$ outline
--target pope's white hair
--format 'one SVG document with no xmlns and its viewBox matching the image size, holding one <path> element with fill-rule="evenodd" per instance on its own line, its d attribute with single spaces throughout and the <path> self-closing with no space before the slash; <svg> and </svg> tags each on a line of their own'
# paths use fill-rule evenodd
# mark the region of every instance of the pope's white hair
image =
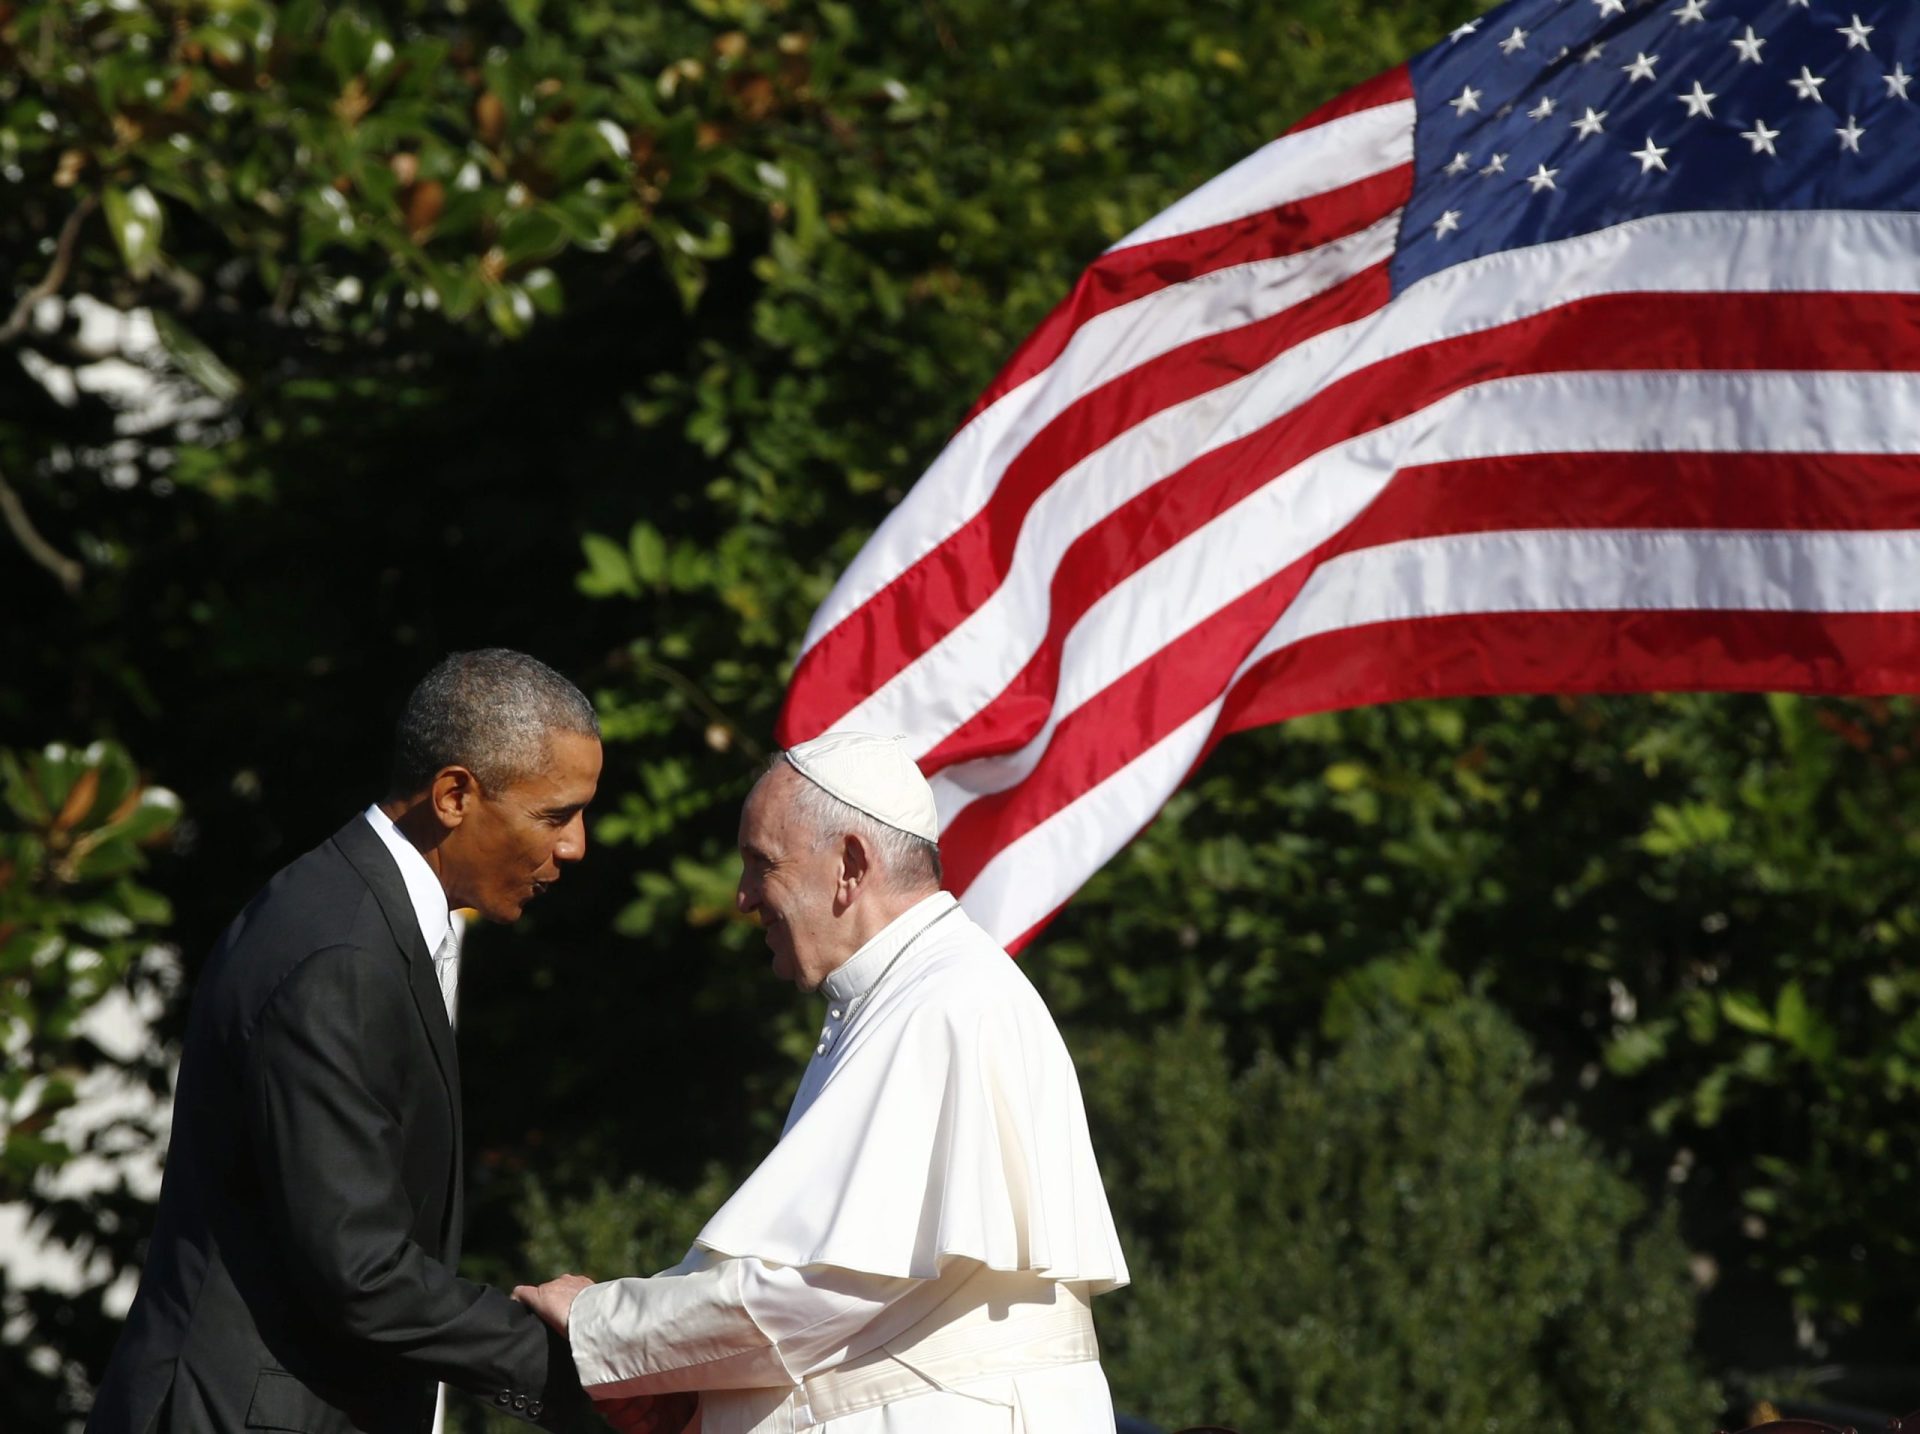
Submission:
<svg viewBox="0 0 1920 1434">
<path fill-rule="evenodd" d="M 792 799 L 794 810 L 812 833 L 815 850 L 846 835 L 856 836 L 873 856 L 883 883 L 890 889 L 905 892 L 925 888 L 938 889 L 942 875 L 938 845 L 917 835 L 884 823 L 828 792 L 785 758 L 781 751 L 769 761 L 768 771 L 785 766 L 800 778 Z"/>
</svg>

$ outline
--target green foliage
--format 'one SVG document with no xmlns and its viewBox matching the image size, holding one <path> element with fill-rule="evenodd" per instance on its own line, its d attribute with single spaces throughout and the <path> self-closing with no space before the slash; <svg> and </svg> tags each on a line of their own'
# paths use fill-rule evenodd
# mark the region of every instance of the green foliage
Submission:
<svg viewBox="0 0 1920 1434">
<path fill-rule="evenodd" d="M 524 1253 L 528 1270 L 582 1272 L 601 1279 L 633 1274 L 652 1274 L 676 1264 L 684 1256 L 702 1224 L 722 1204 L 737 1182 L 715 1166 L 688 1192 L 679 1192 L 640 1176 L 631 1176 L 617 1185 L 603 1179 L 594 1181 L 584 1196 L 557 1204 L 539 1182 L 530 1183 L 520 1211 L 520 1223 L 526 1234 Z"/>
<path fill-rule="evenodd" d="M 170 791 L 144 784 L 126 753 L 113 743 L 98 743 L 79 751 L 56 745 L 28 755 L 0 749 L 0 897 L 0 1027 L 9 1059 L 0 1080 L 0 1203 L 33 1195 L 39 1176 L 64 1164 L 74 1153 L 56 1130 L 60 1115 L 74 1105 L 78 1080 L 104 1059 L 81 1022 L 108 991 L 129 981 L 144 952 L 171 917 L 166 899 L 134 879 L 146 862 L 141 848 L 163 838 L 179 817 L 179 801 Z"/>
<path fill-rule="evenodd" d="M 519 1280 L 527 1260 L 612 1245 L 524 1244 L 527 1229 L 617 1219 L 628 1172 L 644 1172 L 633 1229 L 668 1228 L 674 1196 L 769 1140 L 808 1049 L 812 1014 L 766 978 L 759 933 L 732 916 L 733 829 L 810 612 L 1016 345 L 1103 247 L 1324 100 L 1438 37 L 1473 6 L 1302 0 L 1281 12 L 1242 1 L 858 5 L 806 0 L 168 3 L 0 4 L 0 247 L 13 301 L 48 286 L 0 355 L 0 549 L 0 608 L 10 613 L 0 746 L 26 752 L 68 734 L 111 737 L 188 802 L 152 872 L 34 887 L 24 858 L 0 887 L 0 920 L 101 952 L 105 967 L 31 966 L 34 1031 L 71 1023 L 118 956 L 166 935 L 192 962 L 263 879 L 376 793 L 386 722 L 410 682 L 444 649 L 501 641 L 532 649 L 590 684 L 610 739 L 591 859 L 517 932 L 479 938 L 463 1011 L 478 1267 Z M 1027 964 L 1069 1023 L 1138 1030 L 1204 1015 L 1239 1061 L 1270 1041 L 1366 1039 L 1381 1003 L 1442 1013 L 1478 980 L 1550 1061 L 1549 1089 L 1645 1187 L 1672 1191 L 1685 1236 L 1783 1330 L 1804 1314 L 1815 1353 L 1911 1341 L 1920 1258 L 1910 1226 L 1920 1033 L 1911 704 L 1691 698 L 1436 702 L 1312 718 L 1233 740 L 1052 927 Z M 110 1328 L 82 1300 L 36 1309 L 70 1370 L 98 1372 Z M 85 1400 L 9 1364 L 0 1422 L 52 1428 Z M 127 1266 L 143 1216 L 52 1208 L 60 1231 Z M 38 1036 L 34 1087 L 55 1100 L 93 1054 Z M 7 1145 L 20 1189 L 65 1157 L 42 1126 Z M 79 381 L 112 359 L 149 375 L 144 399 Z"/>
<path fill-rule="evenodd" d="M 1485 1000 L 1461 998 L 1414 1017 L 1396 1007 L 1361 1021 L 1328 1057 L 1260 1055 L 1236 1072 L 1220 1027 L 1192 1019 L 1145 1041 L 1125 1034 L 1081 1039 L 1078 1052 L 1104 1168 L 1136 1283 L 1097 1307 L 1106 1364 L 1120 1407 L 1146 1412 L 1171 1428 L 1200 1419 L 1264 1431 L 1416 1427 L 1454 1434 L 1504 1427 L 1560 1431 L 1612 1428 L 1681 1433 L 1711 1427 L 1716 1398 L 1689 1356 L 1693 1292 L 1671 1216 L 1648 1216 L 1646 1200 L 1574 1125 L 1536 1115 L 1538 1065 L 1520 1032 Z"/>
<path fill-rule="evenodd" d="M 63 1187 L 58 1175 L 79 1156 L 149 1147 L 162 1133 L 144 1125 L 136 1106 L 111 1121 L 82 1103 L 101 1096 L 103 1076 L 126 1086 L 156 1085 L 164 1079 L 162 1053 L 144 1041 L 111 1040 L 94 1019 L 109 994 L 164 993 L 172 969 L 155 944 L 172 916 L 167 900 L 141 881 L 147 848 L 166 837 L 179 818 L 180 802 L 170 791 L 146 784 L 122 748 L 103 741 L 81 750 L 55 745 L 31 753 L 0 748 L 0 1047 L 7 1057 L 0 1078 L 0 1202 L 25 1215 L 32 1240 L 65 1253 L 82 1274 L 83 1293 L 57 1295 L 36 1287 L 15 1290 L 0 1272 L 0 1315 L 9 1331 L 0 1349 L 0 1386 L 10 1391 L 8 1426 L 54 1428 L 64 1386 L 84 1385 L 87 1370 L 73 1348 L 111 1337 L 112 1325 L 97 1309 L 102 1288 L 125 1262 L 149 1212 L 121 1183 L 80 1190 Z"/>
<path fill-rule="evenodd" d="M 1688 1240 L 1764 1301 L 1787 1291 L 1815 1350 L 1888 1350 L 1914 1326 L 1911 1290 L 1920 1262 L 1904 1215 L 1920 1126 L 1911 1097 L 1919 988 L 1911 969 L 1920 909 L 1910 878 L 1920 780 L 1911 749 L 1912 704 L 1705 696 L 1424 703 L 1314 717 L 1228 742 L 1160 820 L 1091 883 L 1050 932 L 1034 966 L 1056 1008 L 1079 1020 L 1136 1022 L 1200 1010 L 1227 1024 L 1241 1049 L 1263 1029 L 1342 1031 L 1383 994 L 1410 1003 L 1440 1003 L 1477 978 L 1553 1060 L 1557 1090 L 1647 1181 L 1674 1180 Z M 1784 1332 L 1792 1325 L 1781 1299 L 1761 1326 Z"/>
</svg>

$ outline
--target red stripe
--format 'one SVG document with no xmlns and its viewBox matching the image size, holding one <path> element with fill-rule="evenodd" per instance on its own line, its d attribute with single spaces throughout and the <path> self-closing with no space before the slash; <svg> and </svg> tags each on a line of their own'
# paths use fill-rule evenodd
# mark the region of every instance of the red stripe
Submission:
<svg viewBox="0 0 1920 1434">
<path fill-rule="evenodd" d="M 1667 367 L 1841 369 L 1920 366 L 1920 297 L 1909 295 L 1628 295 L 1582 300 L 1507 327 L 1414 350 L 1330 385 L 1305 406 L 1233 444 L 1212 451 L 1142 493 L 1092 527 L 1067 550 L 1051 579 L 1048 633 L 1027 665 L 996 697 L 922 759 L 926 770 L 1017 749 L 1042 730 L 1055 697 L 1066 636 L 1094 603 L 1147 562 L 1300 462 L 1349 437 L 1414 413 L 1465 385 L 1522 371 L 1635 370 L 1663 357 Z M 1837 460 L 1819 455 L 1758 455 L 1721 460 L 1698 455 L 1582 454 L 1478 461 L 1412 484 L 1397 478 L 1353 532 L 1321 554 L 1436 532 L 1541 527 L 1915 527 L 1912 459 Z"/>
<path fill-rule="evenodd" d="M 1324 557 L 1407 539 L 1484 532 L 1554 529 L 1728 529 L 1826 531 L 1920 529 L 1920 455 L 1895 454 L 1653 452 L 1649 453 L 1564 453 L 1486 458 L 1412 467 L 1399 472 L 1370 506 L 1320 553 Z"/>
<path fill-rule="evenodd" d="M 1912 691 L 1920 677 L 1920 616 L 1899 613 L 1687 612 L 1475 614 L 1386 623 L 1308 638 L 1264 659 L 1234 684 L 1215 737 L 1309 713 L 1413 698 L 1506 695 L 1520 693 L 1629 693 L 1667 690 L 1796 692 L 1835 695 L 1882 695 Z"/>
<path fill-rule="evenodd" d="M 950 889 L 963 892 L 996 852 L 1123 768 L 1144 750 L 1215 700 L 1246 653 L 1263 637 L 1313 569 L 1313 559 L 1305 559 L 1229 603 L 1157 651 L 1061 720 L 1035 770 L 1016 786 L 976 799 L 941 832 L 942 857 Z"/>
<path fill-rule="evenodd" d="M 1080 327 L 1104 313 L 1174 285 L 1231 266 L 1303 252 L 1363 230 L 1406 202 L 1412 186 L 1412 165 L 1404 165 L 1288 205 L 1106 253 L 1083 273 L 1071 294 L 1034 330 L 968 412 L 962 426 L 1011 391 L 1052 365 Z"/>
<path fill-rule="evenodd" d="M 1402 64 L 1347 91 L 1312 111 L 1286 130 L 1285 134 L 1298 134 L 1354 112 L 1414 98 L 1409 66 Z"/>
<path fill-rule="evenodd" d="M 1771 691 L 1860 696 L 1910 693 L 1920 681 L 1920 617 L 1910 614 L 1739 612 L 1550 612 L 1459 615 L 1380 624 L 1307 638 L 1261 661 L 1235 683 L 1209 740 L 1176 791 L 1228 734 L 1315 713 L 1402 700 L 1538 694 L 1634 693 L 1664 691 Z M 1065 905 L 1064 901 L 1007 945 L 1015 953 L 1030 944 Z M 943 837 L 942 850 L 951 873 L 962 854 Z M 984 863 L 968 855 L 964 863 L 975 873 Z"/>
<path fill-rule="evenodd" d="M 1424 619 L 1317 636 L 1272 655 L 1235 683 L 1233 701 L 1253 711 L 1246 719 L 1223 713 L 1222 725 L 1238 728 L 1314 711 L 1411 697 L 1537 691 L 1635 691 L 1676 685 L 1705 690 L 1775 687 L 1779 690 L 1890 691 L 1896 678 L 1911 683 L 1920 667 L 1876 666 L 1859 650 L 1823 657 L 1811 637 L 1794 649 L 1754 642 L 1749 649 L 1731 648 L 1722 669 L 1705 662 L 1698 643 L 1689 648 L 1696 677 L 1680 678 L 1685 665 L 1659 666 L 1657 641 L 1644 641 L 1599 667 L 1585 687 L 1550 683 L 1538 668 L 1507 663 L 1492 644 L 1474 642 L 1478 623 L 1502 630 L 1561 615 L 1531 613 Z M 1318 552 L 1239 598 L 1130 671 L 1060 723 L 1044 757 L 1024 783 L 972 802 L 942 833 L 942 852 L 952 890 L 963 891 L 995 853 L 1119 771 L 1210 703 L 1323 558 Z M 1446 623 L 1459 624 L 1457 650 L 1437 646 L 1432 661 L 1446 663 L 1441 678 L 1423 681 L 1424 666 L 1396 653 L 1376 660 L 1360 635 L 1376 628 L 1411 626 L 1437 643 Z M 1569 614 L 1608 623 L 1625 634 L 1670 632 L 1655 618 L 1697 619 L 1704 633 L 1731 619 L 1736 632 L 1746 613 L 1656 614 Z M 1831 620 L 1844 632 L 1859 626 L 1853 615 L 1752 614 L 1751 619 L 1796 618 L 1786 629 L 1816 634 Z M 1307 649 L 1328 654 L 1335 674 L 1316 687 L 1313 669 L 1287 660 L 1287 653 Z M 1920 644 L 1920 618 L 1895 616 L 1913 628 Z M 1857 670 L 1862 687 L 1841 686 Z M 1308 683 L 1296 701 L 1288 684 Z M 1818 674 L 1796 682 L 1792 673 L 1803 669 Z M 1261 684 L 1248 685 L 1254 672 L 1267 673 Z M 1632 673 L 1651 674 L 1637 687 Z"/>
<path fill-rule="evenodd" d="M 987 505 L 972 519 L 815 643 L 799 661 L 777 731 L 786 745 L 824 730 L 937 642 L 995 591 L 1004 579 L 1024 521 L 1033 504 L 1073 465 L 1153 414 L 1242 377 L 1316 334 L 1352 322 L 1384 306 L 1391 290 L 1387 264 L 1382 261 L 1311 299 L 1251 325 L 1192 341 L 1082 396 L 1047 425 L 1007 467 Z"/>
</svg>

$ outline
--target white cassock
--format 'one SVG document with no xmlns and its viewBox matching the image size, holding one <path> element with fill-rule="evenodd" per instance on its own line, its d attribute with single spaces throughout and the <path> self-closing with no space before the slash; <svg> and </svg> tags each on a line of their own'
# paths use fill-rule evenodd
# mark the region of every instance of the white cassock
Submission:
<svg viewBox="0 0 1920 1434">
<path fill-rule="evenodd" d="M 1076 1075 L 1052 1018 L 1016 963 L 942 891 L 905 912 L 826 980 L 827 1023 L 776 1148 L 704 1228 L 683 1263 L 657 1276 L 600 1282 L 579 1294 L 570 1314 L 570 1341 L 583 1383 L 596 1398 L 699 1389 L 699 1434 L 1112 1434 L 1115 1421 L 1094 1338 L 1089 1299 L 1128 1280 L 1091 1146 Z"/>
</svg>

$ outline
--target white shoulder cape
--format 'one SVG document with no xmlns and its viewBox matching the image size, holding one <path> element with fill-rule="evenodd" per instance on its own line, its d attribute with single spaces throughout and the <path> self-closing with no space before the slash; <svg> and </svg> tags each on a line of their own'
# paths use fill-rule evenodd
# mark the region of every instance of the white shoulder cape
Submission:
<svg viewBox="0 0 1920 1434">
<path fill-rule="evenodd" d="M 793 1266 L 826 1265 L 888 1277 L 933 1278 L 945 1256 L 971 1258 L 999 1271 L 1032 1271 L 1052 1280 L 1090 1283 L 1097 1294 L 1129 1280 L 1090 1143 L 1076 1072 L 1049 1012 L 1015 962 L 961 912 L 933 927 L 880 983 L 830 1056 L 831 1068 L 811 1099 L 797 1102 L 780 1143 L 698 1235 L 695 1248 Z"/>
</svg>

